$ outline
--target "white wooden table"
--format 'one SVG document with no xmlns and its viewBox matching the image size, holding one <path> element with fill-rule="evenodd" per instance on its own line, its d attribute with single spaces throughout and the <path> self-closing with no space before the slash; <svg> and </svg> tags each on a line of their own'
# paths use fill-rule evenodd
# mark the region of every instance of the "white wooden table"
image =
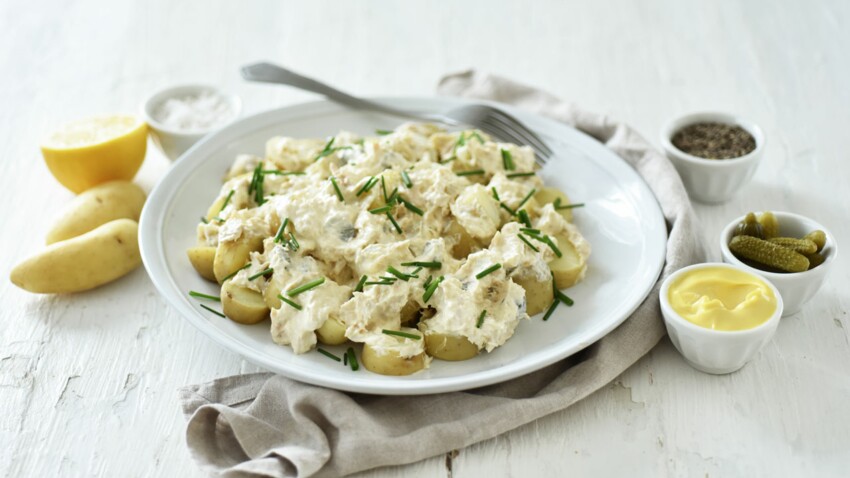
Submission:
<svg viewBox="0 0 850 478">
<path fill-rule="evenodd" d="M 242 83 L 237 67 L 260 58 L 277 61 L 364 95 L 428 95 L 442 73 L 472 67 L 510 76 L 627 121 L 655 141 L 661 124 L 669 117 L 697 109 L 734 110 L 763 125 L 769 142 L 764 160 L 750 188 L 723 206 L 696 206 L 715 259 L 719 257 L 715 238 L 726 221 L 748 210 L 788 210 L 817 218 L 850 248 L 850 155 L 848 151 L 850 54 L 850 2 L 706 2 L 671 0 L 604 2 L 592 1 L 334 2 L 165 0 L 44 2 L 6 0 L 0 3 L 0 108 L 0 270 L 6 275 L 15 262 L 38 249 L 57 209 L 72 197 L 51 178 L 37 151 L 40 135 L 67 120 L 98 113 L 135 112 L 146 93 L 177 82 L 205 81 L 241 95 L 248 113 L 312 98 L 287 88 Z M 572 408 L 470 448 L 403 467 L 371 471 L 370 476 L 662 476 L 847 476 L 850 463 L 850 264 L 845 253 L 833 270 L 830 281 L 801 313 L 784 319 L 776 335 L 757 360 L 733 375 L 714 377 L 692 370 L 666 340 L 609 386 Z M 17 289 L 3 278 L 0 288 L 0 476 L 203 476 L 187 455 L 175 391 L 178 386 L 257 369 L 200 334 L 162 301 L 142 268 L 116 283 L 74 296 L 34 296 Z M 152 147 L 137 180 L 149 191 L 170 164 Z"/>
</svg>

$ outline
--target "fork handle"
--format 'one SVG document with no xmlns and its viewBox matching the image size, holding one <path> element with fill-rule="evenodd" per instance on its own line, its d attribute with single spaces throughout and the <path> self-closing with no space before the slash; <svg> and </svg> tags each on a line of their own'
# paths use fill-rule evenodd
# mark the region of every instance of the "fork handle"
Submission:
<svg viewBox="0 0 850 478">
<path fill-rule="evenodd" d="M 455 122 L 440 115 L 413 112 L 394 108 L 375 102 L 355 97 L 316 80 L 304 76 L 272 63 L 262 62 L 242 67 L 241 72 L 244 79 L 251 81 L 283 84 L 307 91 L 323 95 L 335 102 L 354 108 L 375 111 L 395 116 L 419 120 L 440 122 L 446 124 L 454 124 Z"/>
</svg>

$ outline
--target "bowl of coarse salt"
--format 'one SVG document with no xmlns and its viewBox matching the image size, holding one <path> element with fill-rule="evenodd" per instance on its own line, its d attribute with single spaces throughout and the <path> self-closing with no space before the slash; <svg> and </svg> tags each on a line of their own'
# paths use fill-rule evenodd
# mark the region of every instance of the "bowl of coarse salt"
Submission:
<svg viewBox="0 0 850 478">
<path fill-rule="evenodd" d="M 142 105 L 142 114 L 150 129 L 152 138 L 161 151 L 172 161 L 177 158 L 205 135 L 231 122 L 238 117 L 241 111 L 241 101 L 238 96 L 225 94 L 218 89 L 207 85 L 190 84 L 171 87 L 159 91 L 150 96 Z"/>
</svg>

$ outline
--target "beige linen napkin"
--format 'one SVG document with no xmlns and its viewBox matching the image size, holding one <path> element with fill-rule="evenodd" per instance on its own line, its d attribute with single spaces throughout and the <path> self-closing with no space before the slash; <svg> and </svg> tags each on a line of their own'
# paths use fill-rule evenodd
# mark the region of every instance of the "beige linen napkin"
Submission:
<svg viewBox="0 0 850 478">
<path fill-rule="evenodd" d="M 485 440 L 547 415 L 566 408 L 612 381 L 656 345 L 666 332 L 658 310 L 657 285 L 646 300 L 624 324 L 576 356 L 511 381 L 469 391 L 422 396 L 392 397 L 346 393 L 300 383 L 269 373 L 229 377 L 180 389 L 180 398 L 184 414 L 188 418 L 187 443 L 194 459 L 207 471 L 227 477 L 269 476 L 274 477 L 338 476 L 385 465 L 410 463 Z M 642 175 L 659 200 L 670 229 L 663 277 L 684 266 L 705 260 L 694 213 L 679 177 L 667 159 L 631 128 L 604 116 L 587 112 L 538 90 L 490 75 L 471 71 L 444 77 L 438 87 L 439 94 L 491 99 L 549 116 L 590 134 L 618 154 Z"/>
</svg>

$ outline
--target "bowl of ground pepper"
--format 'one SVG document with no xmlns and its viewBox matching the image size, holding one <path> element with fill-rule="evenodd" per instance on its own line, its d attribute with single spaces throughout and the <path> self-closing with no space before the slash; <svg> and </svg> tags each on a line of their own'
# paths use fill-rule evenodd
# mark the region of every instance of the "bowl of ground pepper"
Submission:
<svg viewBox="0 0 850 478">
<path fill-rule="evenodd" d="M 667 123 L 662 130 L 661 141 L 666 154 L 677 170 L 691 198 L 702 203 L 720 203 L 728 201 L 749 182 L 756 170 L 764 149 L 765 138 L 760 126 L 732 114 L 713 112 L 703 112 L 682 116 Z"/>
</svg>

